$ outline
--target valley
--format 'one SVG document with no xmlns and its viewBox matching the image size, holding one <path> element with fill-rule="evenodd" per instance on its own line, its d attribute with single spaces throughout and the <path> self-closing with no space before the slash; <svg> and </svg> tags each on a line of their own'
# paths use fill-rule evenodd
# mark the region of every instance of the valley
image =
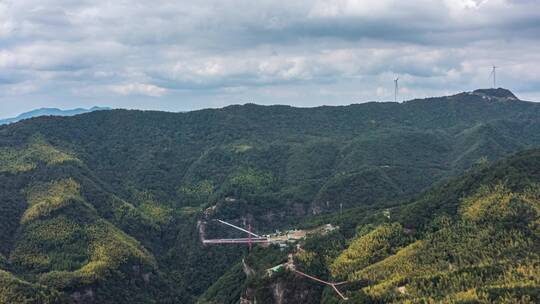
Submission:
<svg viewBox="0 0 540 304">
<path fill-rule="evenodd" d="M 302 108 L 248 104 L 181 113 L 128 110 L 98 111 L 70 117 L 38 117 L 0 127 L 0 303 L 412 303 L 441 302 L 507 303 L 510 298 L 522 303 L 540 302 L 540 233 L 540 197 L 538 189 L 540 166 L 540 104 L 520 100 L 506 89 L 487 89 L 447 96 L 392 103 L 366 103 L 335 107 Z"/>
</svg>

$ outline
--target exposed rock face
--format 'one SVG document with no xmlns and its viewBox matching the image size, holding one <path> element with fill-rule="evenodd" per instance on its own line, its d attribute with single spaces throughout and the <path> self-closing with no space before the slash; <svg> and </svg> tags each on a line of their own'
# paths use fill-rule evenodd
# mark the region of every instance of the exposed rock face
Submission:
<svg viewBox="0 0 540 304">
<path fill-rule="evenodd" d="M 151 273 L 146 273 L 142 275 L 143 279 L 146 284 L 150 283 L 151 279 Z"/>
<path fill-rule="evenodd" d="M 251 287 L 247 287 L 244 291 L 240 299 L 240 304 L 252 304 L 256 303 L 269 304 L 286 304 L 309 303 L 315 303 L 320 298 L 323 287 L 293 275 L 274 279 L 263 286 L 259 286 L 255 288 Z"/>
<path fill-rule="evenodd" d="M 90 304 L 94 303 L 94 293 L 92 289 L 89 288 L 84 290 L 84 292 L 78 291 L 71 294 L 71 298 L 75 304 Z"/>
<path fill-rule="evenodd" d="M 240 299 L 240 304 L 254 304 L 254 302 L 253 302 L 249 299 L 242 296 Z"/>
<path fill-rule="evenodd" d="M 472 92 L 472 94 L 476 95 L 481 96 L 486 99 L 493 100 L 498 100 L 502 101 L 507 100 L 519 100 L 512 92 L 506 89 L 500 88 L 496 88 L 498 89 L 479 89 Z"/>
<path fill-rule="evenodd" d="M 272 290 L 273 297 L 274 299 L 274 303 L 278 304 L 282 304 L 284 303 L 285 287 L 284 287 L 282 282 L 280 281 L 279 281 L 271 286 Z"/>
<path fill-rule="evenodd" d="M 306 208 L 304 204 L 298 203 L 294 203 L 293 206 L 294 214 L 297 216 L 302 216 L 306 215 Z"/>
<path fill-rule="evenodd" d="M 251 288 L 246 288 L 246 289 L 243 293 L 240 299 L 240 304 L 252 304 L 256 303 L 255 296 L 255 290 Z"/>
<path fill-rule="evenodd" d="M 244 274 L 248 277 L 255 275 L 255 271 L 248 265 L 246 264 L 244 259 L 242 259 L 242 263 Z"/>
<path fill-rule="evenodd" d="M 406 294 L 407 292 L 407 290 L 405 286 L 402 286 L 398 287 L 398 292 L 402 294 Z"/>
</svg>

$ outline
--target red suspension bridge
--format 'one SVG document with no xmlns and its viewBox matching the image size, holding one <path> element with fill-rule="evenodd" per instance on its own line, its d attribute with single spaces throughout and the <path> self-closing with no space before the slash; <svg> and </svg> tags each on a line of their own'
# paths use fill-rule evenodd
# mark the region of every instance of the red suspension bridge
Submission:
<svg viewBox="0 0 540 304">
<path fill-rule="evenodd" d="M 203 244 L 248 244 L 251 252 L 252 244 L 257 243 L 269 244 L 274 241 L 270 239 L 259 235 L 252 232 L 251 226 L 249 223 L 248 230 L 222 220 L 216 219 L 215 221 L 226 225 L 248 234 L 248 238 L 231 238 L 209 239 L 205 238 L 205 221 L 198 221 L 200 238 Z M 343 295 L 337 287 L 341 285 L 351 283 L 347 281 L 334 283 L 325 281 L 300 271 L 295 268 L 291 255 L 289 262 L 278 266 L 284 266 L 298 275 L 302 276 L 322 284 L 332 287 L 338 296 L 344 300 L 348 300 L 348 298 Z"/>
<path fill-rule="evenodd" d="M 232 238 L 210 239 L 205 239 L 205 222 L 199 222 L 199 232 L 201 240 L 203 244 L 248 244 L 251 251 L 252 244 L 257 243 L 265 243 L 267 244 L 271 242 L 268 238 L 259 236 L 261 235 L 256 234 L 251 231 L 251 225 L 249 224 L 247 230 L 238 226 L 232 224 L 222 220 L 216 219 L 217 222 L 227 225 L 248 234 L 248 238 Z"/>
</svg>

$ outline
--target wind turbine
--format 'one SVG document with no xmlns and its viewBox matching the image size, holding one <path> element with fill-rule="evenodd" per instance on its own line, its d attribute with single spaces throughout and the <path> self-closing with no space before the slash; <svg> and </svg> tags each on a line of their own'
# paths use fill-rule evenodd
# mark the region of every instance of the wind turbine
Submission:
<svg viewBox="0 0 540 304">
<path fill-rule="evenodd" d="M 491 77 L 492 75 L 493 81 L 493 88 L 496 88 L 496 71 L 497 67 L 496 66 L 492 66 L 492 70 L 490 76 Z"/>
<path fill-rule="evenodd" d="M 398 85 L 399 77 L 398 75 L 394 80 L 395 88 L 394 101 L 397 102 L 397 98 L 399 89 Z"/>
</svg>

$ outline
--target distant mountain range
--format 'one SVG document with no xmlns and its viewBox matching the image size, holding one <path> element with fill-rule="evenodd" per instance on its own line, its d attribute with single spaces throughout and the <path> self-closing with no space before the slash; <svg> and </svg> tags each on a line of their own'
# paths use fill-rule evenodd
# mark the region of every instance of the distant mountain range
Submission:
<svg viewBox="0 0 540 304">
<path fill-rule="evenodd" d="M 74 109 L 64 110 L 56 108 L 42 108 L 23 113 L 17 116 L 12 118 L 0 119 L 0 125 L 8 124 L 17 122 L 24 119 L 27 119 L 39 116 L 72 116 L 85 113 L 101 110 L 112 110 L 108 107 L 98 107 L 96 106 L 88 109 L 82 108 L 78 108 Z"/>
</svg>

